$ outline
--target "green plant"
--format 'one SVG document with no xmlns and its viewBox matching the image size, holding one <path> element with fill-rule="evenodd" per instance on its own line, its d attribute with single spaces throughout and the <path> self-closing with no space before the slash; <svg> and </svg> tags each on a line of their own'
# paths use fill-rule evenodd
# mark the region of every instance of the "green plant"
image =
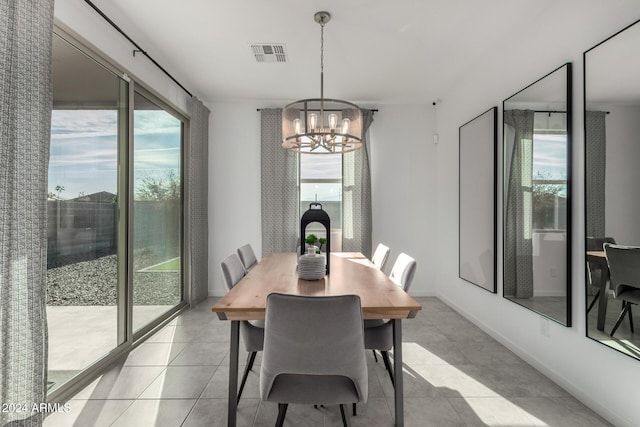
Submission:
<svg viewBox="0 0 640 427">
<path fill-rule="evenodd" d="M 318 241 L 320 245 L 318 253 L 319 252 L 321 252 L 323 247 L 327 242 L 327 239 L 322 237 L 318 239 Z"/>
<path fill-rule="evenodd" d="M 311 245 L 315 245 L 315 244 L 318 240 L 317 236 L 315 234 L 311 234 L 307 236 L 305 240 L 305 243 Z"/>
</svg>

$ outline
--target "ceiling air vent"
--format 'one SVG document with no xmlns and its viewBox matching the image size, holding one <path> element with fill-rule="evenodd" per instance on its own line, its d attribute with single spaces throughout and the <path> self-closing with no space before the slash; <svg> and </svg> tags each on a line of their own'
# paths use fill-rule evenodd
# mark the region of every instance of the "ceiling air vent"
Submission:
<svg viewBox="0 0 640 427">
<path fill-rule="evenodd" d="M 254 55 L 257 62 L 262 63 L 274 63 L 272 62 L 282 63 L 287 62 L 286 48 L 284 44 L 282 44 L 250 43 Z"/>
</svg>

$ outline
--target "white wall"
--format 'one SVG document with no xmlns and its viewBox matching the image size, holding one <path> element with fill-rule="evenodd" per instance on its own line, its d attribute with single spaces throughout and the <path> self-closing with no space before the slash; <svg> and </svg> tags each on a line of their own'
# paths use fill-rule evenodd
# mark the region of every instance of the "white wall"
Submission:
<svg viewBox="0 0 640 427">
<path fill-rule="evenodd" d="M 107 58 L 121 66 L 127 74 L 136 78 L 163 97 L 184 114 L 190 115 L 190 97 L 184 91 L 162 72 L 147 58 L 143 55 L 139 54 L 134 57 L 132 53 L 134 48 L 132 44 L 128 41 L 89 6 L 82 0 L 55 0 L 54 15 L 57 24 L 62 24 L 63 29 L 70 30 L 76 35 L 80 35 L 83 39 L 105 54 Z"/>
<path fill-rule="evenodd" d="M 606 146 L 605 213 L 605 235 L 614 237 L 619 244 L 634 245 L 640 245 L 640 228 L 637 221 L 640 216 L 640 197 L 637 197 L 640 180 L 640 107 L 636 106 L 621 106 L 607 106 L 606 110 L 611 112 L 606 117 Z"/>
<path fill-rule="evenodd" d="M 433 274 L 436 268 L 436 219 L 437 179 L 436 170 L 437 146 L 433 141 L 435 130 L 435 108 L 430 105 L 381 105 L 374 116 L 374 121 L 370 129 L 370 143 L 369 147 L 372 187 L 373 247 L 380 241 L 391 248 L 385 271 L 389 272 L 398 254 L 404 252 L 416 259 L 417 267 L 411 290 L 412 295 L 433 295 L 434 291 Z M 457 218 L 457 210 L 452 212 Z"/>
<path fill-rule="evenodd" d="M 582 53 L 640 17 L 640 3 L 627 1 L 614 2 L 592 2 L 577 10 L 571 10 L 567 4 L 556 2 L 545 17 L 535 24 L 546 31 L 523 31 L 490 50 L 444 98 L 437 112 L 437 124 L 440 137 L 437 153 L 437 230 L 438 262 L 436 290 L 439 296 L 504 344 L 617 426 L 640 426 L 640 413 L 632 398 L 639 395 L 637 386 L 640 382 L 640 362 L 585 337 L 584 233 L 583 124 L 583 92 Z M 568 328 L 547 320 L 532 312 L 503 298 L 501 278 L 499 273 L 499 295 L 491 294 L 458 278 L 457 215 L 453 214 L 457 208 L 458 126 L 494 105 L 502 106 L 502 101 L 527 85 L 568 61 L 573 62 L 573 78 L 574 182 L 572 226 L 572 257 L 573 327 Z M 541 333 L 542 326 L 549 326 L 549 337 Z M 500 142 L 502 131 L 500 118 L 499 123 Z M 502 252 L 500 243 L 498 260 Z M 499 260 L 499 272 L 503 264 Z"/>
<path fill-rule="evenodd" d="M 261 238 L 260 121 L 260 114 L 256 109 L 267 106 L 257 101 L 244 101 L 240 102 L 214 102 L 206 105 L 211 111 L 209 127 L 209 254 L 209 294 L 221 296 L 227 292 L 222 280 L 220 266 L 221 261 L 239 247 L 247 243 L 251 244 L 259 260 L 262 254 Z"/>
</svg>

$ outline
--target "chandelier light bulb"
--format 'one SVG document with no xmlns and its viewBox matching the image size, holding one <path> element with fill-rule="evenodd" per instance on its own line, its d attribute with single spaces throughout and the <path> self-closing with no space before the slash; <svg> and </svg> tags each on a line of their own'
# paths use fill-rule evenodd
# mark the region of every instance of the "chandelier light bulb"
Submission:
<svg viewBox="0 0 640 427">
<path fill-rule="evenodd" d="M 312 130 L 316 129 L 317 123 L 317 114 L 313 113 L 311 114 L 309 114 L 309 128 Z"/>
<path fill-rule="evenodd" d="M 337 125 L 337 121 L 338 119 L 337 114 L 333 113 L 331 114 L 329 114 L 328 117 L 329 125 L 331 130 L 335 130 Z"/>
<path fill-rule="evenodd" d="M 301 128 L 302 123 L 300 119 L 296 119 L 293 121 L 294 125 L 294 131 L 296 135 L 300 135 L 302 133 Z"/>
<path fill-rule="evenodd" d="M 346 134 L 348 133 L 350 124 L 350 120 L 348 118 L 344 118 L 342 121 L 342 126 L 341 133 Z"/>
</svg>

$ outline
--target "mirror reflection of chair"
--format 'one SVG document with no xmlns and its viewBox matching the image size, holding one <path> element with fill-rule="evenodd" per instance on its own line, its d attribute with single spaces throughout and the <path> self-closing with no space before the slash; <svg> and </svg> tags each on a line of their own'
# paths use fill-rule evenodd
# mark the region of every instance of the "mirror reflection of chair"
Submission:
<svg viewBox="0 0 640 427">
<path fill-rule="evenodd" d="M 248 353 L 247 361 L 239 389 L 237 396 L 238 403 L 245 386 L 248 375 L 252 368 L 258 351 L 262 351 L 264 338 L 264 321 L 258 320 L 240 321 L 240 332 L 245 348 Z M 221 267 L 226 287 L 229 292 L 245 275 L 246 271 L 244 266 L 238 255 L 234 253 L 225 258 L 221 263 Z"/>
<path fill-rule="evenodd" d="M 386 319 L 368 319 L 364 321 L 365 343 L 365 348 L 369 350 L 373 350 L 375 355 L 375 350 L 380 351 L 386 368 L 389 374 L 392 384 L 395 384 L 393 373 L 390 363 L 389 352 L 393 344 L 393 334 L 392 325 L 390 321 Z M 400 253 L 397 258 L 390 273 L 389 278 L 406 292 L 408 292 L 411 286 L 417 265 L 416 260 L 404 253 Z"/>
<path fill-rule="evenodd" d="M 588 314 L 600 297 L 600 281 L 603 273 L 601 266 L 592 262 L 587 262 L 587 283 L 597 291 L 587 309 Z M 613 237 L 588 237 L 586 239 L 586 251 L 603 251 L 603 243 L 617 243 Z"/>
<path fill-rule="evenodd" d="M 388 258 L 389 252 L 390 252 L 390 248 L 383 244 L 379 243 L 376 248 L 372 257 L 371 260 L 376 267 L 381 271 L 384 267 Z"/>
<path fill-rule="evenodd" d="M 614 292 L 614 297 L 623 301 L 623 306 L 615 325 L 609 336 L 613 336 L 627 313 L 629 318 L 631 332 L 634 332 L 631 308 L 631 304 L 640 304 L 640 247 L 616 245 L 608 243 L 604 243 L 604 249 L 609 267 L 611 284 Z"/>
<path fill-rule="evenodd" d="M 260 382 L 261 400 L 279 403 L 279 408 L 276 426 L 283 426 L 288 404 L 339 405 L 344 426 L 351 425 L 343 404 L 366 402 L 368 394 L 368 376 L 365 355 L 360 298 L 356 295 L 321 297 L 298 296 L 273 293 L 267 297 L 264 348 Z"/>
<path fill-rule="evenodd" d="M 238 255 L 244 267 L 247 272 L 257 264 L 257 259 L 255 254 L 250 244 L 246 244 L 237 249 Z"/>
</svg>

